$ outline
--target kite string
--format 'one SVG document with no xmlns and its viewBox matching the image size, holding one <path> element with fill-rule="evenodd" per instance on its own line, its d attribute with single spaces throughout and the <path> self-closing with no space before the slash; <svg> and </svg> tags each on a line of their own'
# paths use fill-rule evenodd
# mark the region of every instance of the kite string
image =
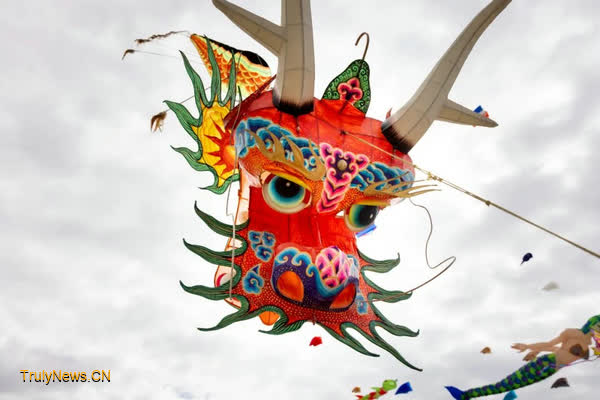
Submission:
<svg viewBox="0 0 600 400">
<path fill-rule="evenodd" d="M 425 210 L 428 216 L 430 227 L 429 233 L 426 241 L 425 248 L 425 257 L 427 265 L 430 269 L 436 269 L 447 261 L 452 260 L 448 267 L 450 267 L 456 260 L 456 256 L 451 256 L 441 261 L 436 265 L 432 267 L 429 262 L 428 253 L 429 244 L 433 231 L 433 221 L 430 212 L 426 206 L 419 204 L 415 203 L 410 197 L 409 200 L 414 206 L 419 207 Z"/>
<path fill-rule="evenodd" d="M 439 182 L 484 203 L 488 206 L 492 206 L 514 217 L 558 238 L 579 249 L 597 258 L 600 258 L 600 254 L 589 249 L 562 236 L 523 217 L 518 214 L 482 197 L 467 190 L 447 180 L 440 177 L 408 160 L 402 158 L 371 143 L 350 132 L 344 132 L 345 134 L 354 138 L 394 158 L 402 161 L 407 164 L 411 165 L 416 169 L 427 175 L 429 179 Z"/>
<path fill-rule="evenodd" d="M 235 214 L 229 212 L 229 204 L 232 182 L 228 187 L 226 203 L 226 216 L 232 216 L 232 236 L 231 240 L 232 246 L 231 262 L 229 278 L 229 300 L 232 301 L 232 286 L 236 245 L 236 227 L 239 211 L 240 202 L 238 201 Z M 236 135 L 230 135 L 230 139 L 232 140 L 235 154 L 234 163 L 234 171 L 237 170 L 239 175 L 238 155 L 236 147 Z M 243 99 L 239 86 L 237 86 L 238 91 L 234 95 L 230 103 L 232 109 L 235 105 L 235 96 L 239 94 L 240 104 Z M 236 116 L 236 123 L 240 116 L 241 103 Z M 239 65 L 241 58 L 241 53 L 236 64 Z M 240 196 L 241 194 L 241 183 L 240 185 Z M 233 57 L 233 61 L 235 64 L 235 60 Z"/>
<path fill-rule="evenodd" d="M 236 207 L 235 213 L 231 213 L 229 210 L 231 186 L 233 186 L 231 182 L 227 190 L 226 209 L 226 216 L 232 216 L 232 235 L 230 243 L 231 249 L 231 264 L 229 274 L 229 301 L 233 301 L 232 294 L 232 286 L 235 256 L 236 244 L 236 225 L 239 211 L 239 207 Z M 238 161 L 237 150 L 235 154 L 234 165 L 234 169 L 238 169 Z M 233 139 L 235 144 L 235 137 L 234 139 Z"/>
<path fill-rule="evenodd" d="M 429 243 L 432 235 L 433 229 L 433 221 L 430 213 L 426 206 L 415 203 L 410 197 L 409 200 L 414 206 L 422 208 L 426 211 L 428 216 L 430 227 L 429 233 L 425 245 L 425 250 L 424 248 L 426 262 L 429 269 L 435 269 L 439 267 L 448 261 L 451 261 L 441 272 L 437 274 L 433 277 L 428 280 L 409 290 L 396 295 L 388 296 L 372 300 L 372 302 L 381 301 L 392 300 L 405 295 L 409 294 L 431 282 L 437 278 L 445 272 L 456 262 L 456 256 L 451 256 L 443 260 L 434 266 L 432 267 L 430 264 L 428 255 L 429 251 Z"/>
</svg>

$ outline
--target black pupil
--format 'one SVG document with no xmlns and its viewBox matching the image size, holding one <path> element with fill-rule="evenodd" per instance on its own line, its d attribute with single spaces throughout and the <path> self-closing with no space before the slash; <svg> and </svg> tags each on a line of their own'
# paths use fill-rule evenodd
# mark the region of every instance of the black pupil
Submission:
<svg viewBox="0 0 600 400">
<path fill-rule="evenodd" d="M 378 206 L 365 205 L 360 208 L 357 218 L 358 223 L 362 226 L 366 226 L 371 224 L 375 219 L 379 210 Z"/>
<path fill-rule="evenodd" d="M 302 188 L 297 184 L 288 180 L 281 178 L 275 178 L 275 189 L 277 193 L 281 196 L 285 198 L 292 198 L 296 197 L 299 193 Z"/>
</svg>

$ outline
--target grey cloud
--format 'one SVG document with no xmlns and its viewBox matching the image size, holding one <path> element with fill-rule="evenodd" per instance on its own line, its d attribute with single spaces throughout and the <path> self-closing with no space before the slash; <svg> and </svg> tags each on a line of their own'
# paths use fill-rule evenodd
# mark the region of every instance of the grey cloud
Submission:
<svg viewBox="0 0 600 400">
<path fill-rule="evenodd" d="M 135 38 L 173 29 L 188 29 L 263 55 L 274 70 L 277 60 L 233 25 L 208 2 L 77 2 L 60 2 L 50 4 L 14 3 L 2 14 L 0 40 L 9 60 L 3 63 L 3 145 L 0 149 L 0 243 L 2 272 L 0 398 L 83 398 L 206 399 L 254 398 L 325 399 L 349 396 L 354 385 L 366 390 L 388 378 L 412 381 L 413 398 L 448 399 L 442 386 L 450 384 L 463 388 L 494 382 L 523 365 L 522 356 L 509 348 L 514 341 L 537 341 L 551 338 L 566 326 L 578 326 L 591 314 L 597 314 L 598 289 L 590 284 L 597 275 L 597 260 L 476 201 L 447 189 L 418 199 L 432 210 L 435 230 L 429 250 L 433 261 L 455 253 L 458 259 L 453 268 L 405 302 L 380 307 L 393 322 L 422 330 L 417 338 L 385 336 L 410 361 L 424 368 L 423 374 L 409 370 L 368 342 L 364 346 L 382 356 L 374 359 L 357 354 L 309 323 L 296 333 L 275 337 L 258 333 L 259 321 L 247 321 L 218 332 L 198 332 L 195 327 L 215 324 L 233 308 L 184 293 L 177 284 L 211 284 L 214 269 L 184 248 L 181 239 L 219 249 L 226 241 L 212 233 L 193 215 L 193 202 L 225 221 L 223 198 L 196 190 L 211 179 L 191 170 L 168 145 L 192 145 L 174 117 L 168 116 L 162 135 L 149 133 L 149 117 L 164 108 L 163 99 L 181 100 L 189 95 L 191 87 L 180 60 L 137 53 L 119 60 Z M 451 96 L 467 105 L 483 104 L 501 125 L 493 130 L 436 123 L 411 154 L 416 163 L 593 248 L 598 241 L 597 132 L 598 85 L 597 58 L 590 50 L 598 40 L 596 2 L 530 4 L 514 1 L 485 34 L 467 62 Z M 362 46 L 352 46 L 359 33 L 368 30 L 372 40 L 369 52 L 374 96 L 370 114 L 379 118 L 408 99 L 449 44 L 486 1 L 400 3 L 389 0 L 376 3 L 313 2 L 317 56 L 317 94 L 346 64 L 362 55 Z M 390 209 L 379 219 L 377 231 L 358 242 L 363 252 L 381 260 L 401 251 L 402 265 L 387 275 L 372 278 L 388 289 L 413 287 L 437 273 L 426 268 L 423 252 L 428 226 L 425 214 L 406 203 Z M 18 381 L 21 365 L 28 368 L 111 369 L 114 380 L 109 385 L 40 387 Z M 549 390 L 549 380 L 518 391 L 521 397 L 553 399 L 590 396 L 598 390 L 594 363 L 562 370 L 573 386 L 567 391 Z M 145 48 L 176 56 L 178 48 L 194 51 L 181 37 Z M 280 7 L 267 2 L 237 2 L 276 21 Z M 559 282 L 560 290 L 548 293 L 540 289 L 549 279 Z M 323 335 L 324 345 L 308 348 L 311 336 Z M 535 258 L 520 268 L 520 258 L 528 250 Z M 493 348 L 491 356 L 478 353 L 486 344 Z M 570 95 L 557 100 L 564 89 Z"/>
</svg>

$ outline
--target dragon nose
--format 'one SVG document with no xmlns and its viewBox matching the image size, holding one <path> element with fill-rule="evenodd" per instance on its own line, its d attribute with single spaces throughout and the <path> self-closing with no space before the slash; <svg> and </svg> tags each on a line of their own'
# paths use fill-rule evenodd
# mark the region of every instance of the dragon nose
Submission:
<svg viewBox="0 0 600 400">
<path fill-rule="evenodd" d="M 337 311 L 343 311 L 349 308 L 355 300 L 358 283 L 358 260 L 353 256 L 345 253 L 335 246 L 326 247 L 317 252 L 290 246 L 291 247 L 279 247 L 273 264 L 272 281 L 274 289 L 279 295 L 287 300 L 303 306 L 322 310 Z"/>
</svg>

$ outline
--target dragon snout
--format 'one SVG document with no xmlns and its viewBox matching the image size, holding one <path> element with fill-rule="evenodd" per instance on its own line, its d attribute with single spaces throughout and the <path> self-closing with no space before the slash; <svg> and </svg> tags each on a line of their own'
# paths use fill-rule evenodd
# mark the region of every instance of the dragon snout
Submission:
<svg viewBox="0 0 600 400">
<path fill-rule="evenodd" d="M 327 247 L 317 251 L 313 249 L 302 249 L 289 245 L 278 246 L 274 262 L 271 280 L 277 294 L 289 301 L 307 307 L 321 310 L 336 311 L 343 311 L 348 309 L 355 300 L 357 290 L 359 265 L 356 257 L 345 253 L 336 246 Z"/>
</svg>

